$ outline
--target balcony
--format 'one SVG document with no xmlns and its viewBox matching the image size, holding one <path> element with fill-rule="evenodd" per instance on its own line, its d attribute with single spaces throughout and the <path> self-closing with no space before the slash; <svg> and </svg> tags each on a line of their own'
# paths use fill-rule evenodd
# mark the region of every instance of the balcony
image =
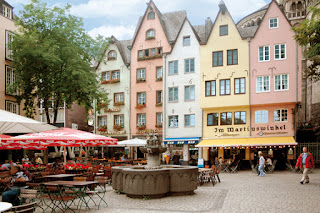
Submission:
<svg viewBox="0 0 320 213">
<path fill-rule="evenodd" d="M 287 12 L 287 16 L 289 20 L 302 19 L 304 19 L 306 16 L 306 12 L 304 11 L 297 11 L 295 12 Z"/>
</svg>

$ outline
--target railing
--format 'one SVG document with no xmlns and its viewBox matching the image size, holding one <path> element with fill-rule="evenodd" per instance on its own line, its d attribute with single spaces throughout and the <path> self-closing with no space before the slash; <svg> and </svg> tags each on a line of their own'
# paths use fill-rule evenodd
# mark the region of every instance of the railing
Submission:
<svg viewBox="0 0 320 213">
<path fill-rule="evenodd" d="M 297 11 L 295 12 L 287 12 L 287 15 L 288 19 L 300 19 L 305 18 L 306 14 L 306 12 L 304 11 Z"/>
<path fill-rule="evenodd" d="M 313 158 L 315 162 L 315 163 L 319 164 L 320 162 L 320 142 L 304 142 L 302 143 L 298 143 L 297 150 L 297 156 L 299 156 L 299 155 L 302 151 L 303 147 L 307 147 L 308 151 L 312 153 Z"/>
</svg>

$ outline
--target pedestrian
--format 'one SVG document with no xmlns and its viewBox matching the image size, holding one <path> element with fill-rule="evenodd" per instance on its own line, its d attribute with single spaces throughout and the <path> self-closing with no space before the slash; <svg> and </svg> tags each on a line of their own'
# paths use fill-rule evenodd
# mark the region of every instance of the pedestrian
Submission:
<svg viewBox="0 0 320 213">
<path fill-rule="evenodd" d="M 179 165 L 180 161 L 179 163 L 180 160 L 180 156 L 178 151 L 176 151 L 172 159 L 174 164 L 177 165 Z"/>
<path fill-rule="evenodd" d="M 311 153 L 307 151 L 307 147 L 303 147 L 303 153 L 300 154 L 297 161 L 296 165 L 296 169 L 299 168 L 303 170 L 303 174 L 302 178 L 300 182 L 300 184 L 303 184 L 305 180 L 305 183 L 309 183 L 309 178 L 308 173 L 309 169 L 313 168 L 314 166 L 314 161 Z"/>
<path fill-rule="evenodd" d="M 260 151 L 258 152 L 259 158 L 259 170 L 258 168 L 259 172 L 259 176 L 264 176 L 265 174 L 265 172 L 263 171 L 265 164 L 265 160 L 263 156 L 262 151 Z"/>
</svg>

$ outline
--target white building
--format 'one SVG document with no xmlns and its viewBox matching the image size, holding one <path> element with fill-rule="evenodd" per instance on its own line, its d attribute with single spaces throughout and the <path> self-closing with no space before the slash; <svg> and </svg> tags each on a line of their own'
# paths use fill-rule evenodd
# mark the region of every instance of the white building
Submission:
<svg viewBox="0 0 320 213">
<path fill-rule="evenodd" d="M 106 51 L 104 60 L 98 64 L 97 69 L 98 74 L 101 78 L 101 86 L 108 94 L 109 104 L 97 103 L 102 105 L 101 113 L 97 113 L 95 121 L 96 121 L 97 133 L 115 138 L 117 138 L 119 141 L 128 139 L 130 134 L 130 52 L 127 47 L 132 42 L 128 40 L 119 41 L 114 37 L 112 35 L 110 43 Z"/>
<path fill-rule="evenodd" d="M 202 111 L 200 107 L 200 43 L 199 35 L 186 18 L 175 42 L 174 46 L 170 54 L 168 54 L 165 60 L 166 68 L 164 71 L 165 104 L 163 109 L 164 113 L 164 144 L 166 144 L 173 147 L 173 150 L 178 150 L 183 145 L 183 159 L 182 164 L 189 164 L 190 156 L 189 150 L 195 150 L 194 145 L 198 143 L 202 134 Z M 198 29 L 204 29 L 204 26 L 199 26 Z"/>
</svg>

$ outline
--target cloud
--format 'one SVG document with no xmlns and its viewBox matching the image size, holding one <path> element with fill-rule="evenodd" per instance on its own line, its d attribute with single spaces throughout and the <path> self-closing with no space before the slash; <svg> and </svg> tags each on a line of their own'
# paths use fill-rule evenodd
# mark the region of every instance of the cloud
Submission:
<svg viewBox="0 0 320 213">
<path fill-rule="evenodd" d="M 95 37 L 99 35 L 102 35 L 106 37 L 111 37 L 112 35 L 116 37 L 118 40 L 122 40 L 126 39 L 127 40 L 131 39 L 135 30 L 135 26 L 130 26 L 116 25 L 118 26 L 110 25 L 105 25 L 100 27 L 94 28 L 88 32 L 91 37 Z"/>
</svg>

